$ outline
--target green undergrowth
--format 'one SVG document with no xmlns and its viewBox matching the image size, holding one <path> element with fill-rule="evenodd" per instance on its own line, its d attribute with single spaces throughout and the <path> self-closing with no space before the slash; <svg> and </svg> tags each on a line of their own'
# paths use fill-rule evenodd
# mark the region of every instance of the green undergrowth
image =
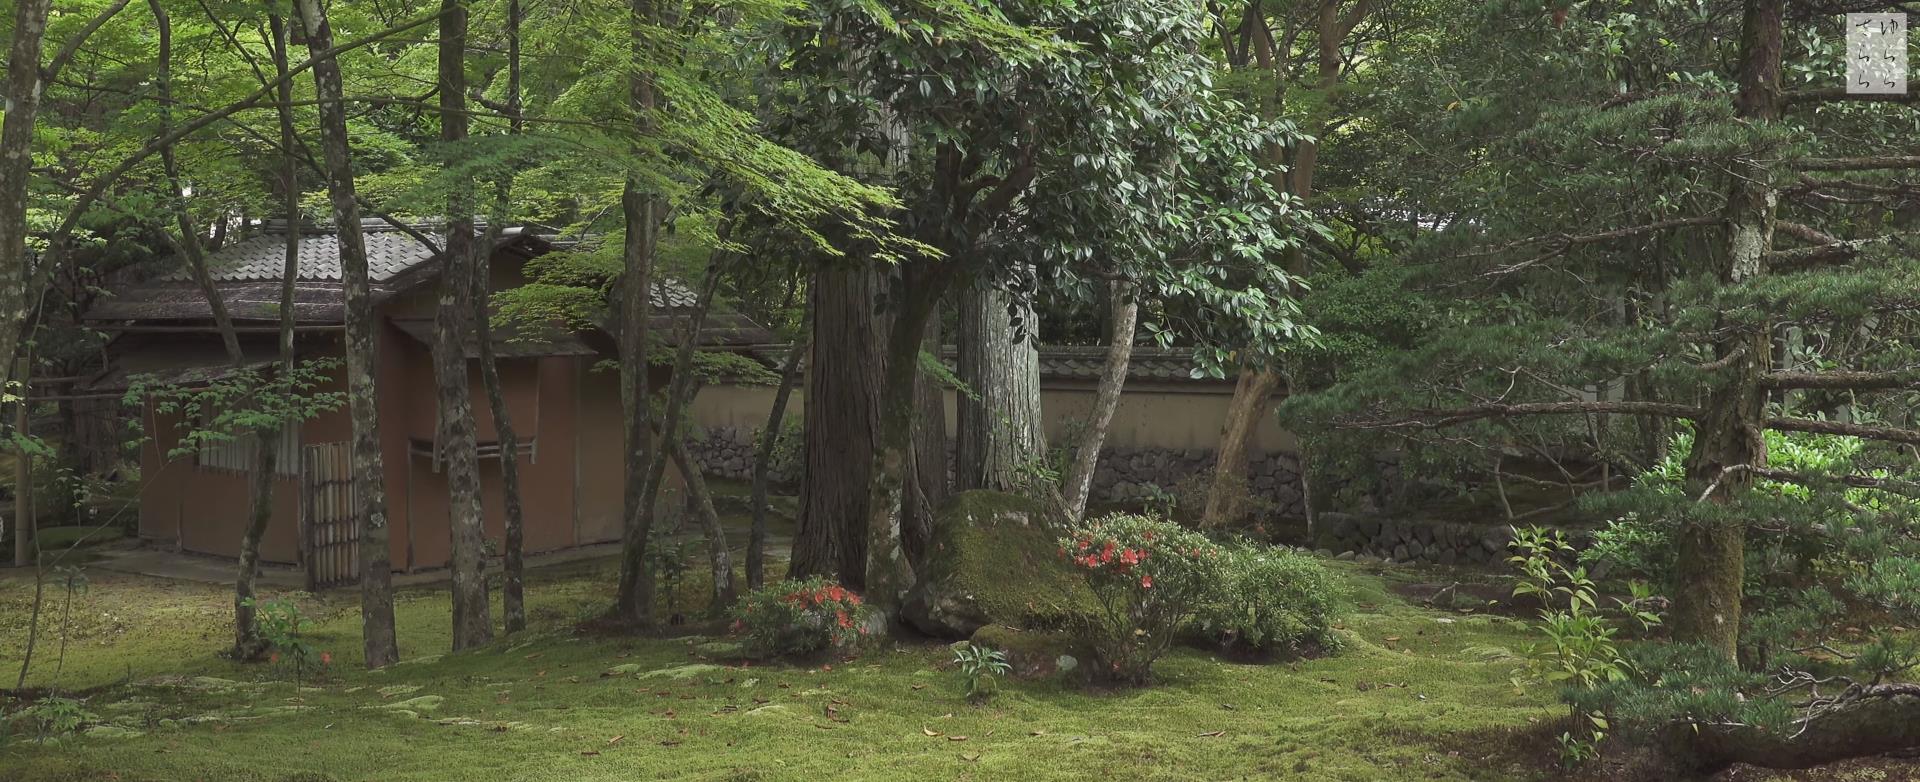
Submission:
<svg viewBox="0 0 1920 782">
<path fill-rule="evenodd" d="M 900 642 L 859 659 L 822 667 L 742 666 L 700 660 L 692 651 L 706 637 L 644 638 L 575 630 L 580 620 L 605 611 L 613 579 L 609 563 L 595 563 L 542 574 L 529 585 L 534 629 L 475 652 L 447 655 L 447 599 L 438 591 L 405 592 L 398 607 L 404 663 L 379 673 L 358 670 L 358 620 L 352 593 L 299 599 L 318 622 L 316 641 L 337 656 L 334 673 L 308 685 L 271 681 L 266 667 L 230 663 L 212 656 L 224 641 L 228 595 L 218 587 L 102 575 L 75 607 L 115 619 L 88 622 L 86 639 L 69 644 L 63 682 L 83 688 L 94 731 L 38 743 L 15 736 L 0 751 L 7 780 L 467 780 L 706 780 L 1089 779 L 1503 780 L 1543 778 L 1508 750 L 1533 726 L 1563 712 L 1540 693 L 1517 693 L 1509 682 L 1524 629 L 1499 617 L 1427 610 L 1395 598 L 1376 575 L 1345 567 L 1358 609 L 1342 627 L 1350 647 L 1342 656 L 1277 665 L 1233 664 L 1194 649 L 1177 651 L 1155 668 L 1160 684 L 1148 689 L 1088 690 L 1057 683 L 1007 683 L 987 706 L 971 706 L 944 645 Z M 16 660 L 20 582 L 0 582 L 5 659 Z M 49 684 L 52 670 L 36 665 L 32 683 Z"/>
</svg>

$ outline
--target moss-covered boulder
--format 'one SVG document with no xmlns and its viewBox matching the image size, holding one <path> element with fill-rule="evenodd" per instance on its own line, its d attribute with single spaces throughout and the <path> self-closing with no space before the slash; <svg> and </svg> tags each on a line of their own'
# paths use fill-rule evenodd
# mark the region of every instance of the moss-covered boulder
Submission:
<svg viewBox="0 0 1920 782">
<path fill-rule="evenodd" d="M 1088 674 L 1084 664 L 1090 657 L 1090 651 L 1070 634 L 1062 631 L 1024 630 L 998 625 L 987 625 L 978 629 L 967 643 L 1002 652 L 1010 668 L 1008 675 L 1015 679 L 1032 680 L 1059 677 L 1077 679 Z"/>
<path fill-rule="evenodd" d="M 902 616 L 916 628 L 935 637 L 966 639 L 983 626 L 997 624 L 1023 629 L 1056 627 L 1093 606 L 1093 597 L 1082 578 L 1057 557 L 1059 525 L 1043 504 L 1021 496 L 974 490 L 953 496 L 937 515 L 926 570 L 907 597 Z"/>
</svg>

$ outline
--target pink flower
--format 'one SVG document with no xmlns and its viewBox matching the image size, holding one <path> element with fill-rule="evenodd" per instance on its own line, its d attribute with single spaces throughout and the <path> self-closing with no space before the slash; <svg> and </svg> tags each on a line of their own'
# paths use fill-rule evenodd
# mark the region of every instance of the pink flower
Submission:
<svg viewBox="0 0 1920 782">
<path fill-rule="evenodd" d="M 1154 585 L 1151 576 L 1143 576 L 1141 580 L 1141 587 L 1150 589 Z"/>
<path fill-rule="evenodd" d="M 330 652 L 322 652 L 320 658 L 322 665 L 332 665 L 332 657 Z"/>
</svg>

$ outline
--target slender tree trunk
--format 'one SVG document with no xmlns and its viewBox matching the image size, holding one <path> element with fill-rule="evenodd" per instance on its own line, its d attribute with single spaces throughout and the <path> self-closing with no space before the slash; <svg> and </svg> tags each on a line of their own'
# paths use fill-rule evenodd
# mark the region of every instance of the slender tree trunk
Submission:
<svg viewBox="0 0 1920 782">
<path fill-rule="evenodd" d="M 863 265 L 830 264 L 817 269 L 811 293 L 811 357 L 807 362 L 803 482 L 800 512 L 789 573 L 790 579 L 821 575 L 837 578 L 847 587 L 860 590 L 865 580 L 865 526 L 872 459 L 877 436 L 881 356 L 874 314 L 876 272 Z"/>
<path fill-rule="evenodd" d="M 277 467 L 278 426 L 235 435 L 252 435 L 255 447 L 249 480 L 248 520 L 240 543 L 235 584 L 235 640 L 228 656 L 239 660 L 255 659 L 266 651 L 266 644 L 259 634 L 254 604 L 260 542 L 271 519 L 273 480 Z M 230 363 L 238 369 L 247 362 L 222 295 L 214 284 L 197 228 L 190 212 L 174 144 L 166 144 L 159 153 L 168 187 L 168 203 L 180 235 L 174 245 L 189 265 L 191 273 L 207 302 Z M 157 32 L 156 85 L 163 137 L 170 132 L 172 108 L 172 29 L 169 15 L 159 0 L 148 0 Z M 282 315 L 283 321 L 291 317 L 290 304 Z M 286 275 L 289 285 L 297 266 Z M 247 399 L 238 404 L 252 404 Z"/>
<path fill-rule="evenodd" d="M 287 229 L 284 245 L 280 296 L 278 344 L 279 370 L 286 377 L 294 371 L 294 302 L 298 271 L 298 252 L 301 236 L 299 172 L 300 160 L 293 152 L 298 140 L 292 105 L 292 81 L 284 78 L 289 67 L 287 20 L 278 14 L 269 16 L 273 65 L 277 76 L 283 77 L 279 85 L 277 110 L 282 157 L 281 208 Z M 252 489 L 253 514 L 242 543 L 239 575 L 236 585 L 236 641 L 233 655 L 237 658 L 258 656 L 266 647 L 259 635 L 255 605 L 260 543 L 272 514 L 272 488 L 277 472 L 277 444 L 282 435 L 278 430 L 268 433 L 260 444 L 263 455 L 258 457 Z M 300 427 L 299 422 L 287 422 L 287 426 Z"/>
<path fill-rule="evenodd" d="M 490 276 L 487 264 L 475 263 L 474 278 L 475 329 L 479 337 L 479 364 L 501 452 L 502 487 L 505 515 L 502 598 L 505 631 L 512 634 L 526 628 L 524 588 L 524 517 L 517 462 L 518 446 L 517 435 L 504 396 L 491 338 Z M 511 134 L 519 134 L 523 128 L 520 99 L 520 78 L 519 35 L 521 10 L 519 0 L 509 0 L 507 9 L 508 81 L 506 102 Z M 482 251 L 490 253 L 510 210 L 510 198 L 513 179 L 510 169 L 501 174 L 495 185 L 496 208 Z"/>
<path fill-rule="evenodd" d="M 880 367 L 882 381 L 879 388 L 878 433 L 868 487 L 864 592 L 869 603 L 888 617 L 895 616 L 907 590 L 913 586 L 915 574 L 903 546 L 904 496 L 909 487 L 915 413 L 914 379 L 919 374 L 918 359 L 927 326 L 943 294 L 929 269 L 924 275 L 919 264 L 907 264 L 895 280 L 888 300 L 899 302 L 886 333 L 885 354 Z"/>
<path fill-rule="evenodd" d="M 1246 486 L 1249 450 L 1259 423 L 1264 419 L 1273 395 L 1282 379 L 1278 370 L 1243 370 L 1228 408 L 1216 457 L 1216 472 L 1209 490 L 1201 525 L 1210 527 L 1239 521 L 1246 511 L 1243 500 L 1248 490 Z"/>
<path fill-rule="evenodd" d="M 1109 306 L 1112 324 L 1107 352 L 1082 440 L 1077 445 L 1073 460 L 1062 480 L 1062 504 L 1067 521 L 1076 521 L 1084 517 L 1099 456 L 1115 413 L 1129 368 L 1137 319 L 1138 303 L 1131 285 L 1117 280 L 1110 283 Z"/>
<path fill-rule="evenodd" d="M 1758 381 L 1771 366 L 1770 325 L 1727 328 L 1730 335 L 1714 345 L 1716 358 L 1727 363 L 1708 392 L 1705 415 L 1697 420 L 1693 447 L 1684 464 L 1686 482 L 1705 502 L 1731 503 L 1752 483 L 1752 469 L 1767 466 L 1764 436 L 1767 394 Z M 1704 644 L 1731 659 L 1737 658 L 1744 574 L 1745 529 L 1736 521 L 1694 519 L 1684 522 L 1675 539 L 1677 577 L 1671 621 L 1676 640 Z M 1776 194 L 1771 185 L 1769 169 L 1759 161 L 1743 160 L 1735 161 L 1731 188 L 1725 209 L 1727 231 L 1721 281 L 1730 286 L 1765 274 L 1764 258 L 1771 245 Z M 1744 11 L 1737 115 L 1759 126 L 1780 118 L 1783 0 L 1748 0 Z"/>
<path fill-rule="evenodd" d="M 468 339 L 485 339 L 473 334 L 473 265 L 483 265 L 474 241 L 472 176 L 456 176 L 448 200 L 448 219 L 435 324 L 433 356 L 438 402 L 438 459 L 445 465 L 449 495 L 453 647 L 456 652 L 492 641 L 489 588 L 485 573 L 484 528 L 477 459 L 476 426 L 473 414 L 466 346 Z M 443 0 L 438 58 L 441 139 L 451 150 L 467 138 L 465 55 L 467 13 L 462 0 Z"/>
<path fill-rule="evenodd" d="M 622 202 L 625 236 L 623 247 L 624 271 L 620 286 L 622 385 L 626 402 L 625 517 L 617 609 L 618 617 L 637 626 L 651 623 L 655 586 L 646 554 L 654 513 L 648 490 L 654 459 L 649 386 L 648 327 L 653 268 L 665 205 L 660 196 L 646 191 L 639 179 L 629 176 L 623 189 Z M 652 133 L 657 94 L 652 75 L 641 69 L 629 74 L 629 100 L 637 132 L 644 137 Z M 648 28 L 657 23 L 659 14 L 653 0 L 631 0 L 632 44 L 636 58 L 644 61 Z"/>
<path fill-rule="evenodd" d="M 702 525 L 707 543 L 712 582 L 709 612 L 717 615 L 723 613 L 739 598 L 731 559 L 724 533 L 708 487 L 698 465 L 688 457 L 683 437 L 675 435 L 666 441 L 672 460 L 685 477 L 689 498 Z"/>
<path fill-rule="evenodd" d="M 1017 301 L 1014 295 L 981 281 L 960 290 L 957 376 L 974 394 L 961 394 L 957 401 L 956 488 L 963 491 L 976 489 L 1041 494 L 1052 489 L 1035 485 L 1032 470 L 1045 456 L 1044 416 L 1040 404 L 1036 319 L 1029 303 Z"/>
<path fill-rule="evenodd" d="M 806 331 L 792 347 L 783 369 L 781 377 L 757 451 L 752 483 L 753 516 L 746 558 L 747 589 L 756 591 L 765 583 L 764 563 L 769 519 L 769 488 L 774 451 L 783 428 L 788 403 L 809 349 L 810 331 Z"/>
<path fill-rule="evenodd" d="M 40 65 L 51 0 L 16 0 L 7 72 L 5 122 L 0 124 L 0 386 L 9 381 L 28 311 L 26 242 L 28 227 L 26 223 L 34 130 L 43 88 Z"/>
<path fill-rule="evenodd" d="M 313 68 L 330 201 L 338 232 L 345 292 L 348 398 L 352 429 L 355 506 L 359 518 L 363 632 L 366 665 L 371 669 L 387 666 L 398 660 L 394 621 L 388 524 L 377 404 L 376 323 L 370 294 L 369 271 L 353 177 L 341 74 L 337 58 L 319 56 L 333 47 L 332 34 L 321 0 L 296 0 L 311 59 L 318 58 Z"/>
</svg>

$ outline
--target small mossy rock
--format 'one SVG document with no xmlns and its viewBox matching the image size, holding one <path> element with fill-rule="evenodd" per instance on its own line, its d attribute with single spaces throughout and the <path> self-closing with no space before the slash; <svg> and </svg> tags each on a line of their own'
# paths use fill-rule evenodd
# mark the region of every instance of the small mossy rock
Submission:
<svg viewBox="0 0 1920 782">
<path fill-rule="evenodd" d="M 601 673 L 602 677 L 628 676 L 640 673 L 644 667 L 636 663 L 629 663 L 614 666 Z"/>
<path fill-rule="evenodd" d="M 135 738 L 144 735 L 143 731 L 116 725 L 98 725 L 85 730 L 84 735 L 90 738 L 100 739 L 123 738 Z"/>
<path fill-rule="evenodd" d="M 397 711 L 430 712 L 438 709 L 445 701 L 444 696 L 436 695 L 423 695 L 405 700 L 381 705 L 377 708 Z"/>
<path fill-rule="evenodd" d="M 729 641 L 710 641 L 694 645 L 691 650 L 694 656 L 704 660 L 729 661 L 745 659 L 749 656 L 743 644 Z"/>
<path fill-rule="evenodd" d="M 998 625 L 987 625 L 976 631 L 968 643 L 1003 652 L 1010 667 L 1009 675 L 1016 679 L 1032 680 L 1076 676 L 1081 662 L 1088 657 L 1087 649 L 1065 632 L 1024 630 Z"/>
<path fill-rule="evenodd" d="M 696 663 L 638 673 L 637 678 L 644 679 L 660 678 L 681 679 L 686 679 L 705 674 L 722 672 L 725 668 L 712 664 Z"/>
<path fill-rule="evenodd" d="M 966 638 L 985 625 L 999 624 L 1017 627 L 1055 626 L 1090 609 L 1094 599 L 1083 579 L 1058 558 L 1059 523 L 1043 504 L 1028 498 L 996 492 L 972 491 L 954 495 L 937 515 L 927 571 L 909 593 L 901 614 L 918 630 L 941 638 Z"/>
</svg>

